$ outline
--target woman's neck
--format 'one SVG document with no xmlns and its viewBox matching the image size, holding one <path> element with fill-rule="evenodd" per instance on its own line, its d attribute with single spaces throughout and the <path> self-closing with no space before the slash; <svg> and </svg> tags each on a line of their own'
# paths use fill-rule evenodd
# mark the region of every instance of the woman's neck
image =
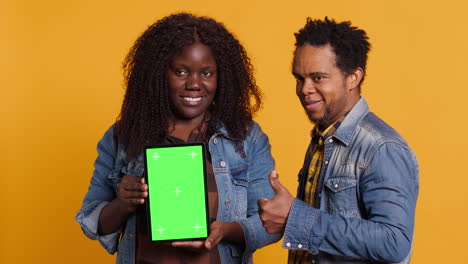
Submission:
<svg viewBox="0 0 468 264">
<path fill-rule="evenodd" d="M 196 128 L 200 126 L 205 119 L 205 115 L 192 119 L 178 119 L 176 118 L 170 121 L 168 134 L 171 136 L 179 138 L 185 141 L 187 141 L 192 131 Z"/>
</svg>

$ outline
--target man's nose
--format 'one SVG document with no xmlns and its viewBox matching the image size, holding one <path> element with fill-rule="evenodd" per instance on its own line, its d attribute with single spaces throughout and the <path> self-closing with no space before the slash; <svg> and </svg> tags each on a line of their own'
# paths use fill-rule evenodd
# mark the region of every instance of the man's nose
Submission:
<svg viewBox="0 0 468 264">
<path fill-rule="evenodd" d="M 302 94 L 305 95 L 316 93 L 316 89 L 313 82 L 308 78 L 306 78 L 303 83 L 301 89 Z"/>
</svg>

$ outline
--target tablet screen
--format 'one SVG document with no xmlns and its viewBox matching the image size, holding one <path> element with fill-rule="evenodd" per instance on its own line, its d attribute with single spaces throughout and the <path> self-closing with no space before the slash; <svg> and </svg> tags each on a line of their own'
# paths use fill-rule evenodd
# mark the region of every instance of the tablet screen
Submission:
<svg viewBox="0 0 468 264">
<path fill-rule="evenodd" d="M 146 179 L 148 186 L 148 196 L 147 200 L 149 232 L 151 241 L 190 240 L 207 238 L 209 232 L 208 217 L 208 204 L 206 188 L 205 160 L 204 155 L 204 147 L 202 143 L 196 143 L 192 144 L 182 144 L 151 147 L 145 149 Z"/>
</svg>

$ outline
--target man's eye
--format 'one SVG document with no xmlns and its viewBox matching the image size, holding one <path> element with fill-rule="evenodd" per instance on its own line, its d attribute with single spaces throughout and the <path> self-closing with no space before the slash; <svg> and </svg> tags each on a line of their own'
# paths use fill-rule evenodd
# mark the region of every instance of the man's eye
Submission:
<svg viewBox="0 0 468 264">
<path fill-rule="evenodd" d="M 322 77 L 320 76 L 314 76 L 313 79 L 314 81 L 318 81 L 322 80 Z"/>
</svg>

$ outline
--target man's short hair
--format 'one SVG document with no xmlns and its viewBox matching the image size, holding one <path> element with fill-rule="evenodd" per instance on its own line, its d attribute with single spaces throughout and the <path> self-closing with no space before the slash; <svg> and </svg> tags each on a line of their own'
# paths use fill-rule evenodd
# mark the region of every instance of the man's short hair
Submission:
<svg viewBox="0 0 468 264">
<path fill-rule="evenodd" d="M 346 21 L 339 23 L 332 19 L 331 20 L 327 17 L 323 20 L 313 20 L 309 17 L 305 26 L 296 33 L 295 32 L 296 42 L 296 48 L 309 44 L 313 46 L 323 46 L 329 43 L 336 55 L 336 65 L 346 76 L 360 67 L 365 71 L 367 59 L 367 55 L 370 49 L 370 45 L 365 31 L 356 27 L 352 26 L 350 21 Z"/>
</svg>

